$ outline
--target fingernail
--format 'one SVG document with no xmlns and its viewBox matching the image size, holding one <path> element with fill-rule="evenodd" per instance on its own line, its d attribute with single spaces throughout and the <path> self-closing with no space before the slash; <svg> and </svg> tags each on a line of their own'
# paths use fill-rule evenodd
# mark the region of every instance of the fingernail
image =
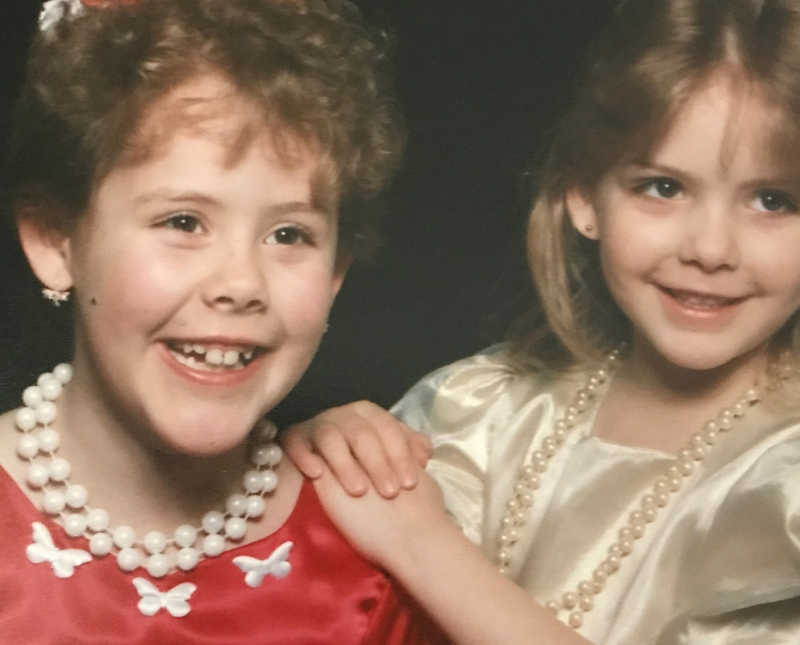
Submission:
<svg viewBox="0 0 800 645">
<path fill-rule="evenodd" d="M 367 488 L 366 484 L 361 480 L 351 482 L 349 489 L 351 494 L 358 495 L 362 495 L 366 492 Z"/>
<path fill-rule="evenodd" d="M 417 479 L 414 473 L 410 472 L 404 472 L 401 479 L 402 483 L 402 486 L 407 489 L 412 488 L 417 485 Z"/>
</svg>

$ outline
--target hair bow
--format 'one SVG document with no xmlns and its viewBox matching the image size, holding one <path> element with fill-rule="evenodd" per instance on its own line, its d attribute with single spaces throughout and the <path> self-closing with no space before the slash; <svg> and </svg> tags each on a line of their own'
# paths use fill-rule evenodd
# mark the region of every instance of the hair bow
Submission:
<svg viewBox="0 0 800 645">
<path fill-rule="evenodd" d="M 64 19 L 71 19 L 82 15 L 85 11 L 86 7 L 92 7 L 99 8 L 117 5 L 134 5 L 139 0 L 48 0 L 42 7 L 39 17 L 39 27 L 42 32 L 48 32 L 58 23 Z"/>
<path fill-rule="evenodd" d="M 84 4 L 79 0 L 48 0 L 42 7 L 39 17 L 39 27 L 41 31 L 48 32 L 58 23 L 65 18 L 73 18 L 82 14 L 85 9 Z"/>
</svg>

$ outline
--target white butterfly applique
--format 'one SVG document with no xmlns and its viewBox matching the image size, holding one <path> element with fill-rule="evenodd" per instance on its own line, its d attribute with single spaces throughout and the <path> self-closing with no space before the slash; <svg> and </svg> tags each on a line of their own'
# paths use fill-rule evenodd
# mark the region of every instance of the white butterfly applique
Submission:
<svg viewBox="0 0 800 645">
<path fill-rule="evenodd" d="M 74 17 L 82 14 L 85 10 L 81 0 L 50 0 L 42 6 L 39 17 L 39 26 L 41 31 L 47 32 L 56 24 L 65 17 Z"/>
<path fill-rule="evenodd" d="M 34 522 L 32 526 L 33 530 L 33 543 L 26 548 L 27 559 L 36 565 L 43 562 L 50 562 L 55 576 L 61 578 L 68 578 L 72 576 L 76 567 L 91 561 L 92 557 L 87 551 L 79 549 L 60 549 L 56 547 L 49 531 L 42 523 Z"/>
<path fill-rule="evenodd" d="M 178 618 L 186 616 L 191 610 L 188 600 L 196 590 L 196 585 L 189 583 L 182 583 L 165 592 L 159 591 L 154 585 L 144 578 L 138 577 L 132 581 L 141 598 L 137 606 L 140 612 L 147 616 L 152 616 L 164 607 L 171 616 Z"/>
<path fill-rule="evenodd" d="M 233 563 L 245 573 L 245 583 L 250 587 L 255 588 L 260 586 L 265 576 L 270 575 L 278 579 L 286 577 L 291 572 L 291 565 L 288 560 L 290 550 L 294 546 L 290 540 L 278 546 L 269 557 L 263 560 L 247 556 L 238 556 L 233 559 Z"/>
</svg>

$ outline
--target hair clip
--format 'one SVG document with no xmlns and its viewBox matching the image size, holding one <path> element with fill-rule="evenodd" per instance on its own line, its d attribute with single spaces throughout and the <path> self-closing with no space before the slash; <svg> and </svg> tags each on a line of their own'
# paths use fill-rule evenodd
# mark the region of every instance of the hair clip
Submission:
<svg viewBox="0 0 800 645">
<path fill-rule="evenodd" d="M 47 33 L 58 23 L 65 18 L 73 18 L 79 16 L 84 12 L 85 8 L 81 0 L 48 0 L 43 6 L 39 15 L 39 29 L 43 32 Z"/>
</svg>

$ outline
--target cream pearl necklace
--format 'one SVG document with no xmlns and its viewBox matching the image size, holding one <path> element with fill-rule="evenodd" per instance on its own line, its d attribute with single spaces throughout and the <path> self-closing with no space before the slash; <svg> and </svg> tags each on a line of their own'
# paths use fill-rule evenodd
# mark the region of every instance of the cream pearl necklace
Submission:
<svg viewBox="0 0 800 645">
<path fill-rule="evenodd" d="M 634 550 L 636 542 L 643 536 L 648 524 L 654 522 L 660 510 L 667 506 L 673 493 L 679 491 L 685 479 L 691 475 L 714 447 L 721 435 L 730 431 L 747 410 L 762 398 L 757 388 L 750 388 L 733 406 L 724 409 L 713 419 L 706 422 L 700 431 L 694 434 L 687 445 L 677 453 L 674 459 L 630 513 L 627 522 L 618 530 L 618 538 L 608 548 L 606 557 L 594 569 L 591 578 L 580 582 L 576 588 L 563 593 L 560 599 L 547 601 L 546 606 L 573 628 L 578 629 L 584 624 L 584 614 L 592 610 L 607 580 L 619 570 L 624 560 Z M 550 462 L 564 444 L 567 437 L 590 408 L 592 402 L 607 383 L 611 371 L 617 368 L 623 347 L 611 352 L 602 366 L 590 373 L 582 387 L 577 390 L 563 417 L 556 422 L 553 431 L 543 439 L 540 446 L 522 466 L 515 482 L 512 495 L 505 505 L 497 551 L 497 561 L 500 572 L 505 575 L 510 573 L 513 548 L 519 540 L 533 502 L 533 494 L 540 486 L 540 478 L 547 470 Z"/>
<path fill-rule="evenodd" d="M 239 542 L 246 536 L 247 521 L 261 517 L 265 509 L 264 497 L 275 490 L 278 480 L 275 469 L 282 457 L 282 450 L 274 441 L 278 429 L 265 418 L 253 430 L 256 443 L 250 457 L 253 467 L 245 472 L 242 483 L 243 493 L 230 495 L 223 510 L 211 510 L 203 516 L 200 527 L 184 524 L 176 528 L 171 537 L 159 531 L 150 531 L 140 539 L 129 525 L 111 526 L 108 511 L 88 505 L 88 493 L 85 487 L 70 482 L 71 464 L 56 455 L 60 442 L 60 434 L 50 427 L 57 414 L 55 401 L 72 378 L 72 367 L 68 364 L 58 364 L 51 373 L 44 373 L 38 378 L 37 385 L 26 388 L 22 396 L 24 407 L 17 409 L 15 421 L 20 433 L 16 449 L 18 456 L 28 463 L 27 484 L 42 493 L 41 510 L 59 522 L 69 537 L 88 539 L 91 555 L 98 558 L 114 553 L 119 567 L 123 572 L 132 572 L 142 566 L 153 578 L 160 578 L 177 569 L 191 571 L 203 557 L 215 557 L 224 552 L 228 541 Z M 43 525 L 34 523 L 34 538 L 41 544 L 38 552 L 46 555 L 50 539 Z M 67 575 L 55 574 L 65 578 L 72 574 L 72 568 L 85 560 L 70 565 L 63 561 Z M 72 550 L 78 554 L 86 552 Z"/>
</svg>

